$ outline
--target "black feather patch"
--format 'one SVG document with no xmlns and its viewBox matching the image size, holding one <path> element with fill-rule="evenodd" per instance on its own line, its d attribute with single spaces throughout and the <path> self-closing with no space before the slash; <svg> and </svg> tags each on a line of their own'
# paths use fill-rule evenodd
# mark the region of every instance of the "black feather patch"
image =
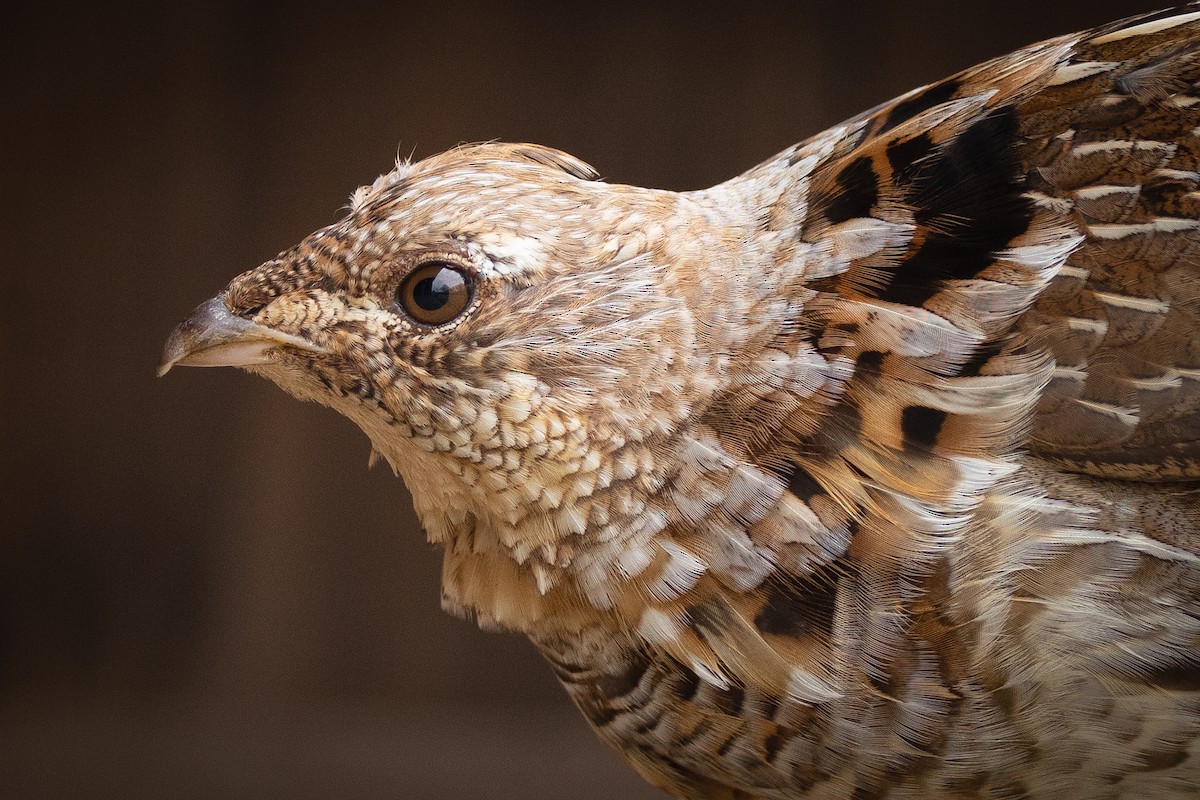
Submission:
<svg viewBox="0 0 1200 800">
<path fill-rule="evenodd" d="M 761 633 L 799 638 L 805 638 L 814 634 L 829 635 L 832 631 L 840 583 L 849 573 L 850 567 L 840 559 L 820 567 L 816 573 L 801 583 L 772 583 L 769 587 L 765 604 L 753 622 Z"/>
<path fill-rule="evenodd" d="M 678 665 L 676 668 L 677 679 L 673 688 L 676 696 L 683 701 L 690 701 L 695 696 L 699 689 L 700 684 L 700 680 L 697 674 L 690 669 L 682 665 Z"/>
<path fill-rule="evenodd" d="M 1178 663 L 1162 665 L 1140 671 L 1146 681 L 1164 691 L 1185 692 L 1193 692 L 1200 691 L 1200 667 L 1194 662 L 1189 663 Z"/>
<path fill-rule="evenodd" d="M 947 412 L 925 406 L 907 406 L 901 414 L 901 429 L 905 449 L 922 449 L 927 450 L 932 448 L 948 416 Z"/>
<path fill-rule="evenodd" d="M 914 137 L 890 143 L 887 148 L 886 153 L 890 166 L 893 172 L 893 179 L 896 184 L 903 186 L 910 184 L 921 168 L 921 162 L 933 152 L 933 143 L 931 138 L 926 132 Z"/>
<path fill-rule="evenodd" d="M 1018 124 L 1015 110 L 1011 106 L 989 114 L 938 149 L 929 149 L 920 137 L 890 145 L 887 154 L 907 202 L 914 208 L 915 221 L 925 232 L 924 242 L 899 264 L 890 282 L 878 292 L 879 299 L 918 307 L 940 290 L 941 281 L 972 278 L 991 264 L 997 252 L 1026 230 L 1034 214 L 1034 204 L 1024 196 L 1026 183 L 1018 153 Z"/>
<path fill-rule="evenodd" d="M 985 364 L 1002 351 L 1005 344 L 1005 340 L 997 340 L 978 347 L 969 360 L 964 363 L 958 370 L 958 374 L 962 376 L 977 376 Z"/>
<path fill-rule="evenodd" d="M 879 377 L 885 354 L 882 352 L 874 350 L 868 350 L 859 354 L 855 361 L 855 377 L 868 378 Z"/>
<path fill-rule="evenodd" d="M 804 467 L 796 466 L 788 479 L 788 488 L 791 493 L 807 504 L 813 496 L 823 493 L 823 488 Z"/>
<path fill-rule="evenodd" d="M 824 212 L 827 219 L 835 224 L 851 219 L 867 217 L 878 200 L 877 176 L 870 158 L 863 156 L 855 159 L 841 169 L 836 178 L 838 190 L 824 205 Z"/>
<path fill-rule="evenodd" d="M 960 87 L 960 82 L 952 78 L 932 85 L 919 94 L 896 105 L 891 111 L 880 129 L 881 133 L 896 127 L 924 112 L 950 100 Z"/>
<path fill-rule="evenodd" d="M 765 763 L 771 764 L 774 759 L 783 745 L 789 741 L 783 735 L 781 729 L 777 728 L 763 741 L 764 757 Z"/>
</svg>

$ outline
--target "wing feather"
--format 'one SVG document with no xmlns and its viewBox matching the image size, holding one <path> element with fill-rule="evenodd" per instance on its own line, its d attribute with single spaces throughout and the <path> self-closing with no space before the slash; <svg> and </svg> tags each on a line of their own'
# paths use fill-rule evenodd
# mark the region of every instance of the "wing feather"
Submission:
<svg viewBox="0 0 1200 800">
<path fill-rule="evenodd" d="M 906 95 L 846 125 L 855 145 L 827 149 L 834 154 L 812 170 L 801 236 L 817 242 L 864 218 L 887 221 L 909 232 L 904 245 L 857 260 L 815 285 L 827 298 L 824 323 L 833 329 L 866 315 L 893 340 L 888 365 L 916 364 L 948 379 L 993 371 L 1015 352 L 1044 351 L 1053 362 L 1022 444 L 1065 469 L 1104 477 L 1139 480 L 1200 479 L 1200 130 L 1200 12 L 1194 4 L 1029 47 Z M 849 359 L 879 348 L 878 337 L 860 324 L 840 350 Z M 953 331 L 939 338 L 940 353 L 928 348 L 931 325 L 916 323 L 932 313 Z M 890 394 L 904 408 L 905 391 Z M 908 331 L 894 320 L 912 318 Z M 892 420 L 900 437 L 901 415 Z"/>
</svg>

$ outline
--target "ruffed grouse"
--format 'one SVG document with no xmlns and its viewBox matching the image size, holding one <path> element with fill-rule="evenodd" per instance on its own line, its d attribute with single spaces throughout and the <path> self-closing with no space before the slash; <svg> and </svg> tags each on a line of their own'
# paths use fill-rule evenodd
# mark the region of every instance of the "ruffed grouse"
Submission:
<svg viewBox="0 0 1200 800">
<path fill-rule="evenodd" d="M 264 375 L 297 397 L 326 404 L 355 421 L 408 484 L 429 539 L 444 546 L 444 607 L 532 637 L 588 720 L 647 780 L 680 798 L 1186 798 L 1200 793 L 1200 4 L 1040 43 L 915 91 L 815 137 L 710 190 L 678 193 L 603 183 L 585 163 L 528 143 L 471 145 L 397 168 L 354 194 L 348 216 L 232 282 L 173 332 L 161 367 L 233 365 Z"/>
</svg>

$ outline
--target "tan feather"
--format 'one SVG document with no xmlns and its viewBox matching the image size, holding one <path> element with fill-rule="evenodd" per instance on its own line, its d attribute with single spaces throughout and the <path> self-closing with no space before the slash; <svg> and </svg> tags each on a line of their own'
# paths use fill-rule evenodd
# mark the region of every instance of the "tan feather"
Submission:
<svg viewBox="0 0 1200 800">
<path fill-rule="evenodd" d="M 1035 44 L 884 104 L 709 190 L 680 194 L 606 184 L 574 157 L 535 145 L 473 144 L 395 170 L 354 195 L 349 216 L 233 282 L 175 332 L 163 364 L 233 364 L 264 374 L 298 397 L 329 404 L 358 423 L 407 483 L 430 540 L 444 547 L 444 607 L 532 637 L 592 726 L 653 784 L 681 798 L 1187 798 L 1200 788 L 1200 4 Z"/>
</svg>

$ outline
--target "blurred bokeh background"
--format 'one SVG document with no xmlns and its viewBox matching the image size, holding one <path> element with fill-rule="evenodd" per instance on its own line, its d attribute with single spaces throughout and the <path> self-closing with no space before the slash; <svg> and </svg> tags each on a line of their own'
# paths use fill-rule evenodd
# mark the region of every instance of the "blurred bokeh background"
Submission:
<svg viewBox="0 0 1200 800">
<path fill-rule="evenodd" d="M 366 437 L 331 411 L 297 403 L 264 381 L 230 370 L 178 370 L 161 382 L 153 378 L 160 347 L 173 324 L 232 277 L 336 218 L 352 189 L 388 169 L 398 152 L 421 157 L 467 140 L 527 140 L 559 147 L 592 162 L 608 180 L 687 190 L 718 182 L 811 134 L 901 92 L 1026 43 L 1153 8 L 1165 0 L 844 2 L 624 8 L 620 6 L 288 3 L 162 4 L 136 8 L 30 5 L 4 14 L 0 331 L 0 796 L 7 798 L 658 798 L 589 732 L 530 645 L 518 637 L 484 633 L 438 610 L 439 553 L 425 545 L 405 490 L 386 468 L 368 471 Z"/>
</svg>

